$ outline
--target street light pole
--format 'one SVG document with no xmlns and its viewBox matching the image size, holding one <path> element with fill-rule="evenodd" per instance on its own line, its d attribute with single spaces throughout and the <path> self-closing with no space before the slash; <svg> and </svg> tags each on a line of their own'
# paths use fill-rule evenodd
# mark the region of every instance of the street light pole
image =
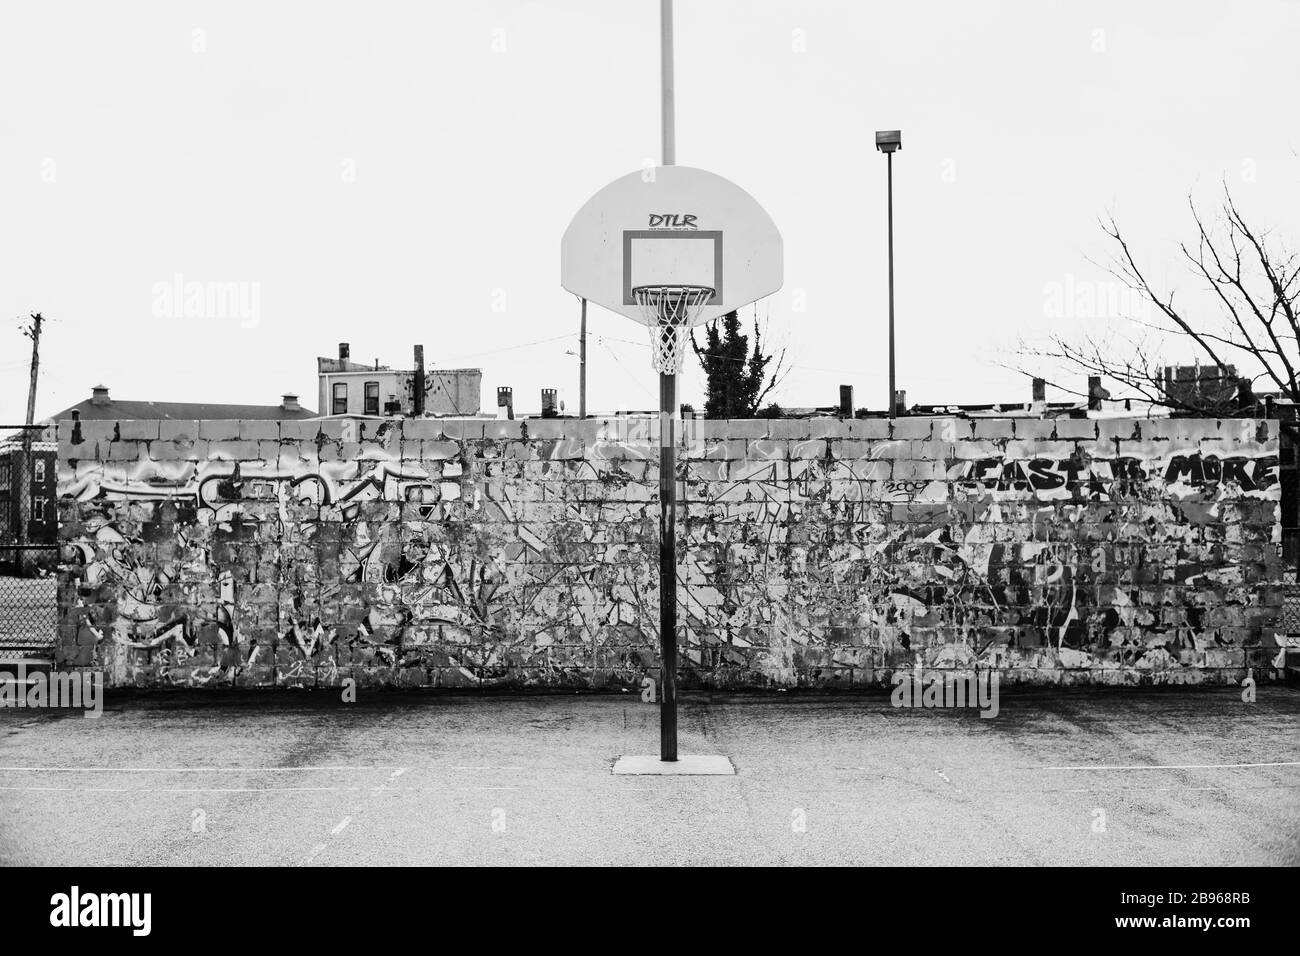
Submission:
<svg viewBox="0 0 1300 956">
<path fill-rule="evenodd" d="M 893 226 L 892 195 L 892 152 L 887 152 L 887 158 L 888 254 L 889 327 L 889 401 L 890 419 L 896 414 L 896 405 L 897 397 L 895 371 L 895 334 Z"/>
<path fill-rule="evenodd" d="M 889 294 L 888 339 L 888 375 L 889 381 L 888 414 L 891 419 L 897 414 L 897 397 L 895 373 L 895 330 L 894 285 L 893 218 L 892 191 L 892 155 L 894 151 L 901 149 L 901 131 L 876 131 L 876 145 L 878 150 L 886 153 L 887 163 L 888 252 L 888 290 Z"/>
</svg>

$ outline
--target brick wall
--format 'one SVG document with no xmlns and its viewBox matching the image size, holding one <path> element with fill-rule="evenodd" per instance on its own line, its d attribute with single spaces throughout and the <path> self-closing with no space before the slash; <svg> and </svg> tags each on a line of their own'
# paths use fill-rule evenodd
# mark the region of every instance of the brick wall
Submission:
<svg viewBox="0 0 1300 956">
<path fill-rule="evenodd" d="M 400 422 L 96 422 L 60 425 L 60 665 L 104 668 L 111 684 L 255 686 L 357 683 L 447 687 L 636 685 L 657 667 L 657 426 L 648 421 L 426 420 Z M 1280 599 L 1277 433 L 1268 421 L 904 420 L 687 422 L 682 440 L 679 585 L 684 686 L 886 686 L 894 669 L 920 661 L 928 667 L 999 667 L 1006 682 L 1167 683 L 1239 680 L 1250 666 L 1263 678 L 1277 652 L 1268 627 Z"/>
</svg>

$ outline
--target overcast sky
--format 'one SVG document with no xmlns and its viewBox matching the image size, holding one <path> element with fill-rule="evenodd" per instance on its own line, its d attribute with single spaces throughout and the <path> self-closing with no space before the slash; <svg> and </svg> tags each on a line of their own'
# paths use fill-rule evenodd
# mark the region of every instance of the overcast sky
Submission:
<svg viewBox="0 0 1300 956">
<path fill-rule="evenodd" d="M 549 2 L 125 2 L 5 3 L 0 14 L 0 423 L 20 420 L 26 407 L 28 345 L 17 320 L 33 309 L 52 319 L 43 342 L 38 416 L 77 402 L 101 381 L 120 399 L 270 403 L 290 389 L 315 406 L 315 359 L 350 341 L 353 358 L 406 367 L 418 341 L 434 367 L 481 366 L 486 409 L 499 385 L 513 385 L 518 409 L 537 409 L 541 386 L 557 387 L 570 412 L 577 406 L 577 302 L 559 287 L 559 239 L 572 213 L 600 186 L 659 157 L 657 0 L 553 0 Z M 1158 280 L 1192 285 L 1173 244 L 1189 235 L 1188 191 L 1211 200 L 1226 178 L 1247 214 L 1293 238 L 1300 235 L 1300 136 L 1295 119 L 1297 2 L 800 2 L 677 0 L 678 161 L 730 177 L 764 204 L 785 236 L 786 287 L 759 307 L 796 369 L 775 398 L 788 405 L 833 405 L 840 382 L 855 385 L 857 404 L 883 407 L 886 395 L 885 167 L 872 131 L 901 127 L 905 144 L 895 163 L 899 383 L 912 403 L 1027 401 L 1028 382 L 999 366 L 1019 338 L 1101 322 L 1052 305 L 1051 292 L 1106 278 L 1087 260 L 1107 252 L 1096 218 L 1113 209 Z M 593 307 L 589 353 L 590 409 L 652 408 L 658 397 L 641 326 Z M 159 289 L 183 281 L 245 283 L 257 320 L 167 313 Z M 699 402 L 700 374 L 688 368 L 682 400 Z"/>
</svg>

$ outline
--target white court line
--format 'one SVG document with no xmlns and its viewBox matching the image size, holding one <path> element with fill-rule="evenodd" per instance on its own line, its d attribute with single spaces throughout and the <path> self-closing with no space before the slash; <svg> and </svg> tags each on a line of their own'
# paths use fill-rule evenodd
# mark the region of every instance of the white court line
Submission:
<svg viewBox="0 0 1300 956">
<path fill-rule="evenodd" d="M 1091 794 L 1100 793 L 1157 791 L 1165 792 L 1172 791 L 1182 792 L 1205 791 L 1280 790 L 1300 790 L 1300 786 L 1276 785 L 1252 786 L 1248 785 L 1238 786 L 1170 787 L 1101 787 L 1058 789 L 1051 788 L 1035 791 L 1041 793 L 1087 793 Z M 1004 793 L 1017 793 L 1023 791 L 1000 791 Z"/>
<path fill-rule="evenodd" d="M 322 843 L 314 847 L 312 851 L 308 855 L 305 862 L 311 863 L 318 854 L 326 849 L 326 844 Z"/>
<path fill-rule="evenodd" d="M 1078 766 L 1056 766 L 1029 768 L 1026 769 L 1044 771 L 1079 771 L 1102 770 L 1180 770 L 1203 769 L 1227 769 L 1300 766 L 1300 761 L 1278 761 L 1272 762 L 1172 765 L 1100 765 Z"/>
<path fill-rule="evenodd" d="M 182 794 L 297 793 L 360 793 L 365 789 L 372 793 L 445 793 L 454 791 L 467 792 L 502 791 L 518 792 L 526 789 L 530 792 L 582 792 L 586 788 L 578 787 L 448 787 L 393 787 L 383 786 L 372 788 L 348 787 L 277 787 L 255 788 L 136 788 L 111 789 L 95 788 L 21 786 L 0 786 L 0 792 L 79 793 Z M 656 790 L 653 787 L 632 789 Z"/>
<path fill-rule="evenodd" d="M 143 788 L 133 792 L 184 793 L 253 793 L 276 792 L 359 792 L 361 788 L 357 787 L 270 787 L 268 788 Z"/>
<path fill-rule="evenodd" d="M 407 767 L 385 768 L 376 768 L 377 769 L 389 769 L 393 771 L 388 777 L 386 781 L 378 786 L 370 788 L 371 793 L 380 793 L 386 790 L 396 790 L 401 788 L 389 787 L 389 783 L 406 772 Z M 330 832 L 330 838 L 337 837 L 349 826 L 353 819 L 353 815 L 347 815 Z M 312 864 L 319 853 L 326 849 L 326 842 L 316 846 L 304 860 L 304 865 Z"/>
<path fill-rule="evenodd" d="M 115 789 L 99 788 L 0 786 L 0 791 L 33 792 L 127 793 L 173 793 L 184 794 L 207 793 L 285 793 L 308 792 L 358 792 L 362 789 L 358 787 L 297 787 L 243 788 L 119 788 Z"/>
<path fill-rule="evenodd" d="M 510 771 L 516 771 L 524 769 L 519 766 L 452 766 L 444 769 L 455 771 L 489 771 L 493 770 Z"/>
<path fill-rule="evenodd" d="M 353 772 L 394 771 L 389 779 L 394 779 L 412 768 L 404 766 L 388 765 L 369 766 L 317 766 L 233 767 L 59 767 L 19 766 L 0 766 L 0 772 L 60 772 L 181 773 L 230 772 L 264 773 L 285 772 Z M 520 766 L 454 766 L 446 767 L 430 766 L 416 769 L 437 771 L 519 771 L 525 769 Z"/>
<path fill-rule="evenodd" d="M 254 772 L 286 772 L 309 771 L 332 772 L 367 772 L 383 770 L 406 769 L 395 765 L 379 765 L 377 766 L 334 766 L 254 767 L 55 767 L 21 766 L 0 766 L 0 772 L 119 772 L 123 773 Z"/>
</svg>

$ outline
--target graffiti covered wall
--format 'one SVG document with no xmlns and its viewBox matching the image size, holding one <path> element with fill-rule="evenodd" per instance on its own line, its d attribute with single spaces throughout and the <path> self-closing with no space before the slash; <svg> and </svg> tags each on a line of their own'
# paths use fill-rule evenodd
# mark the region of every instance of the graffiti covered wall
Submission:
<svg viewBox="0 0 1300 956">
<path fill-rule="evenodd" d="M 60 667 L 103 667 L 115 685 L 329 685 L 344 680 L 402 686 L 634 686 L 657 670 L 657 425 L 644 419 L 497 421 L 92 422 L 60 424 Z M 1174 683 L 1239 680 L 1251 666 L 1262 676 L 1276 652 L 1268 626 L 1280 602 L 1278 452 L 1276 424 L 1256 421 L 940 419 L 687 422 L 682 439 L 679 583 L 683 684 L 721 687 L 885 685 L 898 667 L 999 667 L 1005 680 L 1033 682 Z"/>
</svg>

